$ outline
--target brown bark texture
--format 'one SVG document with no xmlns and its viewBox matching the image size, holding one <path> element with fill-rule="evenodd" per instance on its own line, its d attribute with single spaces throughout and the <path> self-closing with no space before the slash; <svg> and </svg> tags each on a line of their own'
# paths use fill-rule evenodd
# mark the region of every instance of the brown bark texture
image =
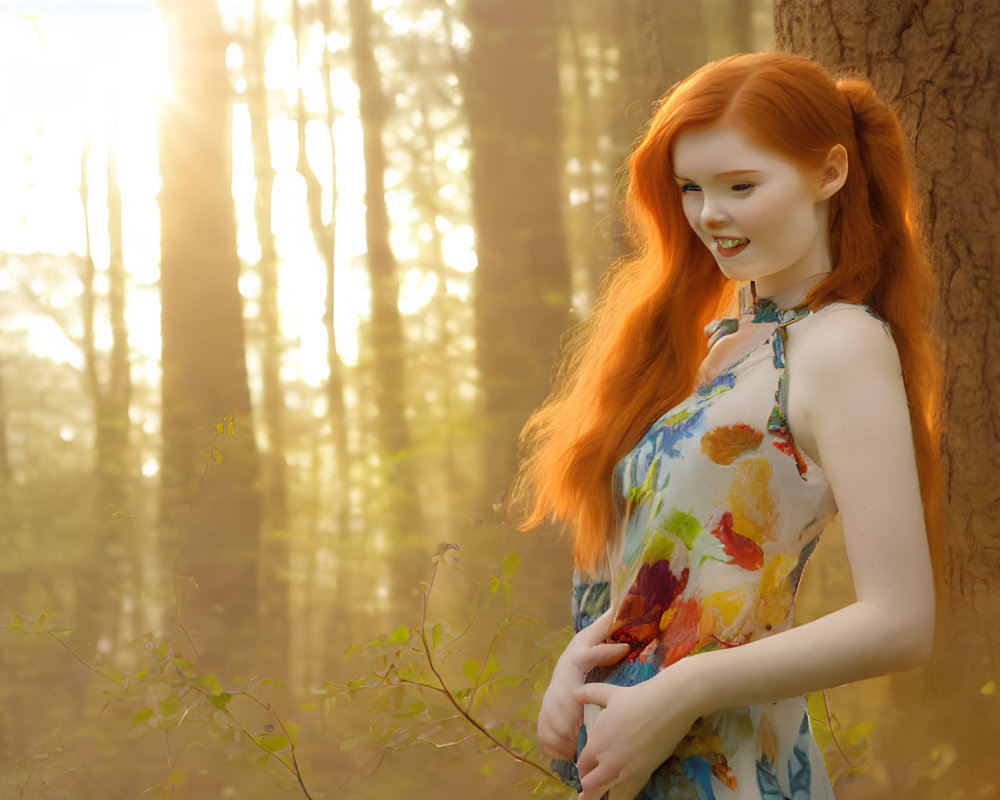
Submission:
<svg viewBox="0 0 1000 800">
<path fill-rule="evenodd" d="M 387 157 L 382 136 L 390 104 L 382 87 L 381 71 L 375 56 L 372 29 L 375 21 L 370 0 L 349 0 L 351 47 L 359 93 L 359 106 L 363 135 L 365 182 L 367 260 L 372 293 L 370 336 L 377 413 L 377 429 L 381 463 L 385 465 L 381 495 L 387 503 L 389 516 L 395 529 L 415 531 L 421 528 L 420 502 L 411 459 L 411 440 L 406 415 L 404 344 L 401 319 L 398 306 L 399 284 L 397 262 L 390 243 L 391 225 L 385 196 Z"/>
<path fill-rule="evenodd" d="M 613 194 L 620 202 L 628 175 L 620 167 L 652 116 L 657 102 L 670 87 L 704 64 L 708 57 L 707 37 L 701 7 L 697 4 L 674 0 L 626 0 L 622 7 L 607 5 L 606 27 L 619 53 L 619 73 L 609 91 L 618 101 L 611 117 L 613 152 L 609 170 L 618 179 Z M 622 211 L 622 203 L 616 202 L 616 213 L 612 222 L 612 240 L 615 256 L 625 255 L 631 248 Z"/>
<path fill-rule="evenodd" d="M 477 355 L 487 425 L 483 465 L 484 495 L 491 502 L 500 496 L 513 476 L 517 437 L 521 427 L 548 390 L 560 336 L 570 322 L 570 272 L 562 217 L 560 88 L 558 78 L 558 27 L 554 0 L 468 0 L 465 20 L 472 34 L 472 46 L 463 74 L 471 153 L 470 171 L 478 257 L 474 306 L 477 323 Z"/>
<path fill-rule="evenodd" d="M 931 690 L 920 702 L 914 694 L 915 678 L 895 682 L 910 689 L 900 693 L 896 713 L 909 719 L 909 730 L 938 745 L 937 755 L 890 747 L 898 761 L 891 774 L 900 788 L 909 774 L 911 797 L 974 796 L 995 783 L 995 742 L 1000 734 L 1000 710 L 988 684 L 999 677 L 996 660 L 1000 654 L 1000 411 L 1000 360 L 996 357 L 1000 331 L 1000 303 L 996 289 L 1000 276 L 1000 135 L 997 130 L 1000 95 L 1000 6 L 992 0 L 822 0 L 775 0 L 776 47 L 814 57 L 836 73 L 854 73 L 869 77 L 879 95 L 896 109 L 912 145 L 931 255 L 939 281 L 938 319 L 927 321 L 939 330 L 945 366 L 943 460 L 945 575 L 946 589 L 939 602 L 938 643 L 925 686 Z M 938 769 L 921 769 L 936 759 Z M 906 723 L 897 726 L 905 742 Z M 927 718 L 914 726 L 918 712 Z"/>
<path fill-rule="evenodd" d="M 161 480 L 161 511 L 167 544 L 167 568 L 175 571 L 177 586 L 191 591 L 181 592 L 181 618 L 188 631 L 203 633 L 197 641 L 203 655 L 220 643 L 223 630 L 231 636 L 254 625 L 259 519 L 258 461 L 251 420 L 239 278 L 230 153 L 230 92 L 225 59 L 228 41 L 214 0 L 159 0 L 167 37 L 167 65 L 171 85 L 162 102 L 160 124 L 161 289 L 163 445 Z"/>
</svg>

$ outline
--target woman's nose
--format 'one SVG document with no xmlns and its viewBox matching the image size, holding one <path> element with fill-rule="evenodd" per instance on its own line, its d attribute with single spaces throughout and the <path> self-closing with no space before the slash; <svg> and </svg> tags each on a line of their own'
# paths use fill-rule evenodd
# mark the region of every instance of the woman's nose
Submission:
<svg viewBox="0 0 1000 800">
<path fill-rule="evenodd" d="M 724 227 L 730 222 L 730 218 L 719 204 L 706 196 L 704 199 L 701 214 L 701 219 L 702 223 L 706 228 L 713 229 Z"/>
</svg>

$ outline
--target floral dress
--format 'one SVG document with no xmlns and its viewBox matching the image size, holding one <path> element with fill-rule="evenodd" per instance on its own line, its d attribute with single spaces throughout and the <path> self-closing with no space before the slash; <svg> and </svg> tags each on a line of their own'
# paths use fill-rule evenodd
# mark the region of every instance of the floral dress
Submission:
<svg viewBox="0 0 1000 800">
<path fill-rule="evenodd" d="M 787 424 L 785 343 L 795 323 L 810 314 L 806 308 L 783 310 L 764 300 L 749 307 L 744 301 L 740 318 L 719 320 L 707 329 L 711 344 L 738 331 L 751 345 L 736 348 L 741 357 L 701 384 L 692 394 L 658 420 L 616 467 L 613 487 L 623 510 L 623 532 L 609 548 L 606 580 L 588 580 L 578 574 L 572 595 L 576 630 L 586 627 L 610 605 L 617 609 L 609 639 L 631 645 L 630 654 L 617 664 L 592 670 L 586 680 L 626 686 L 638 684 L 687 655 L 743 644 L 791 627 L 795 594 L 802 571 L 835 507 L 831 490 L 819 466 L 797 447 Z M 726 709 L 700 719 L 638 795 L 641 800 L 834 800 L 831 785 L 812 735 L 803 697 L 762 705 Z M 580 788 L 574 764 L 557 761 L 556 768 L 567 782 Z M 586 722 L 597 709 L 586 706 L 578 748 L 586 742 Z"/>
</svg>

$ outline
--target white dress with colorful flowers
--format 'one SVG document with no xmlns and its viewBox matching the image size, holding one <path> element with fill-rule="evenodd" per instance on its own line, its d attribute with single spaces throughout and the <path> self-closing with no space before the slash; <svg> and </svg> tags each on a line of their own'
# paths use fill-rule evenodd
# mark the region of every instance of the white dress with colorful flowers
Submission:
<svg viewBox="0 0 1000 800">
<path fill-rule="evenodd" d="M 822 529 L 835 511 L 831 490 L 819 466 L 797 448 L 787 424 L 785 342 L 807 309 L 782 310 L 765 300 L 743 310 L 739 320 L 721 320 L 707 329 L 713 343 L 742 329 L 738 338 L 757 342 L 654 424 L 615 470 L 615 491 L 623 509 L 623 532 L 609 551 L 607 580 L 575 580 L 573 610 L 577 630 L 589 624 L 610 605 L 617 609 L 609 638 L 631 645 L 630 655 L 617 664 L 592 670 L 586 680 L 633 686 L 687 655 L 756 640 L 791 627 L 794 597 L 802 571 Z M 832 786 L 812 735 L 803 697 L 765 705 L 727 709 L 700 719 L 639 795 L 641 800 L 833 800 Z M 557 761 L 562 776 L 577 787 L 574 765 Z M 586 740 L 585 726 L 580 735 L 580 749 Z"/>
</svg>

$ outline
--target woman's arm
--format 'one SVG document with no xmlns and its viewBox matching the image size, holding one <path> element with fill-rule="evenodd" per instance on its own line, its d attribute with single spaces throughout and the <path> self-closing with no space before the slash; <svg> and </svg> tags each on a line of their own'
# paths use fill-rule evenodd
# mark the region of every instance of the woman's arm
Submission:
<svg viewBox="0 0 1000 800">
<path fill-rule="evenodd" d="M 858 308 L 831 309 L 789 330 L 789 415 L 799 443 L 822 465 L 840 507 L 857 600 L 854 604 L 809 623 L 742 646 L 706 652 L 683 659 L 644 684 L 625 689 L 602 684 L 588 684 L 574 693 L 578 701 L 607 706 L 588 732 L 588 743 L 579 760 L 585 800 L 596 800 L 613 785 L 612 800 L 632 800 L 656 766 L 668 757 L 695 719 L 726 707 L 760 704 L 917 665 L 928 657 L 933 638 L 934 594 L 906 399 L 895 345 L 880 323 Z"/>
</svg>

